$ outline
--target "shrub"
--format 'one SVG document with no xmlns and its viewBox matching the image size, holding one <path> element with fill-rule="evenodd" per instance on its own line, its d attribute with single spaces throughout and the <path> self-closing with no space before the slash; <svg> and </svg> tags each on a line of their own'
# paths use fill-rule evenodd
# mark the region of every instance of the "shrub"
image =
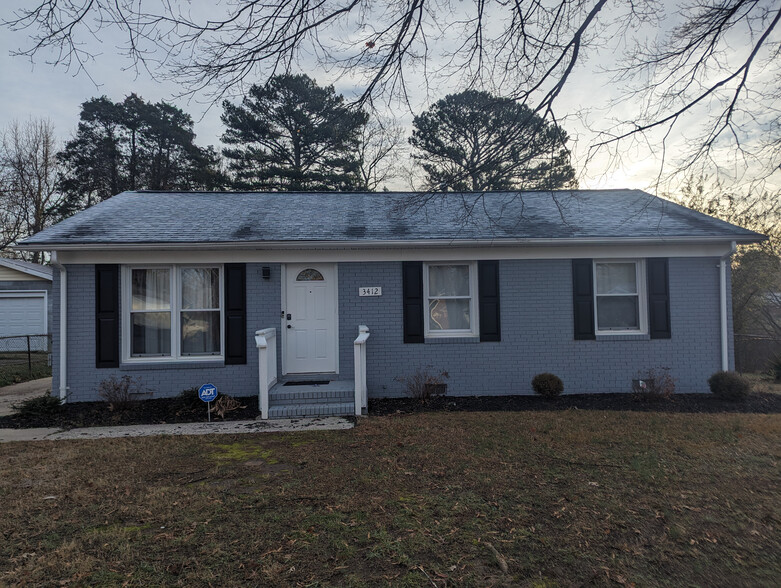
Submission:
<svg viewBox="0 0 781 588">
<path fill-rule="evenodd" d="M 114 375 L 102 381 L 99 385 L 98 393 L 101 399 L 109 403 L 110 410 L 123 410 L 128 408 L 143 396 L 152 395 L 142 385 L 140 380 L 126 375 L 118 379 Z"/>
<path fill-rule="evenodd" d="M 205 403 L 199 399 L 198 388 L 193 388 L 186 389 L 179 393 L 176 399 L 176 403 L 182 408 L 191 409 L 195 409 L 202 408 Z"/>
<path fill-rule="evenodd" d="M 751 383 L 748 379 L 733 371 L 720 371 L 713 374 L 708 380 L 708 384 L 712 393 L 717 397 L 732 400 L 740 400 L 745 398 L 751 392 Z"/>
<path fill-rule="evenodd" d="M 670 369 L 666 367 L 658 367 L 638 372 L 632 383 L 632 390 L 635 396 L 635 399 L 643 401 L 666 400 L 670 399 L 675 392 L 675 380 L 670 374 Z"/>
<path fill-rule="evenodd" d="M 62 405 L 60 399 L 51 395 L 51 392 L 48 392 L 44 395 L 28 399 L 23 401 L 12 407 L 19 415 L 28 417 L 52 414 L 60 410 Z"/>
<path fill-rule="evenodd" d="M 531 385 L 535 392 L 545 397 L 554 397 L 559 395 L 563 392 L 564 388 L 562 380 L 554 374 L 545 372 L 535 375 L 531 382 Z"/>
<path fill-rule="evenodd" d="M 445 395 L 447 391 L 447 385 L 443 380 L 449 378 L 449 374 L 445 371 L 441 371 L 437 374 L 431 374 L 427 368 L 419 368 L 411 376 L 397 377 L 396 380 L 404 384 L 406 394 L 411 397 L 420 401 L 424 402 L 433 396 Z"/>
</svg>

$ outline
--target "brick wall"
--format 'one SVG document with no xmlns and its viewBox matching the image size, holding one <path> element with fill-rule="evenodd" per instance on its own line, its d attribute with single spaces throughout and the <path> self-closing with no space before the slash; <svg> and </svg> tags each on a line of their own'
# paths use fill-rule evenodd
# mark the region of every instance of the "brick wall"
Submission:
<svg viewBox="0 0 781 588">
<path fill-rule="evenodd" d="M 671 340 L 649 340 L 647 336 L 602 337 L 596 341 L 574 341 L 573 334 L 571 267 L 570 260 L 510 260 L 500 262 L 502 342 L 480 343 L 470 339 L 439 339 L 420 344 L 403 344 L 401 262 L 339 263 L 339 379 L 353 379 L 353 344 L 360 323 L 368 325 L 371 335 L 367 345 L 367 373 L 370 397 L 403 395 L 403 386 L 396 378 L 410 375 L 417 367 L 448 371 L 448 393 L 458 395 L 532 393 L 529 382 L 536 373 L 549 370 L 563 378 L 566 392 L 627 392 L 638 370 L 659 366 L 670 367 L 679 392 L 705 392 L 707 378 L 720 367 L 719 298 L 718 258 L 671 258 L 669 262 L 672 332 Z M 257 394 L 257 352 L 254 341 L 255 329 L 280 326 L 280 264 L 248 264 L 247 269 L 247 365 L 123 366 L 118 369 L 95 369 L 94 312 L 94 265 L 68 265 L 69 325 L 68 385 L 71 401 L 96 400 L 98 383 L 109 376 L 127 374 L 136 377 L 158 397 L 173 396 L 184 389 L 210 382 L 226 393 L 245 396 Z M 54 390 L 58 389 L 59 276 L 56 271 L 53 288 Z M 358 297 L 359 286 L 382 286 L 382 297 Z M 261 279 L 261 265 L 271 265 L 271 281 Z M 278 329 L 278 371 L 281 375 L 281 337 Z"/>
<path fill-rule="evenodd" d="M 158 398 L 173 396 L 188 388 L 197 387 L 207 382 L 216 385 L 219 391 L 236 396 L 256 395 L 258 390 L 258 355 L 254 339 L 255 331 L 262 328 L 279 326 L 280 294 L 280 264 L 263 264 L 271 267 L 271 280 L 262 280 L 260 264 L 247 264 L 247 365 L 214 366 L 214 362 L 180 365 L 124 365 L 117 369 L 95 369 L 95 271 L 92 265 L 68 265 L 68 339 L 69 353 L 67 369 L 68 401 L 82 401 L 97 400 L 97 390 L 100 382 L 113 375 L 120 377 L 126 374 L 136 378 Z M 55 271 L 53 294 L 55 309 L 53 354 L 54 390 L 59 388 L 59 366 L 56 359 L 59 355 L 59 277 Z"/>
<path fill-rule="evenodd" d="M 595 341 L 575 341 L 573 335 L 571 260 L 510 260 L 500 262 L 501 314 L 502 342 L 482 343 L 461 339 L 430 340 L 423 344 L 403 344 L 402 319 L 401 262 L 339 264 L 341 365 L 343 370 L 352 370 L 352 341 L 357 334 L 357 324 L 367 324 L 371 333 L 367 349 L 367 378 L 370 397 L 403 395 L 403 385 L 394 378 L 411 374 L 418 367 L 449 372 L 448 393 L 456 395 L 511 394 L 532 393 L 530 382 L 535 373 L 550 371 L 562 377 L 567 392 L 625 392 L 630 390 L 631 380 L 639 370 L 661 366 L 670 368 L 679 392 L 707 392 L 706 379 L 720 367 L 719 292 L 718 258 L 671 258 L 669 262 L 672 333 L 671 340 L 651 340 L 646 336 L 601 337 Z M 358 297 L 358 286 L 382 286 L 383 297 Z"/>
</svg>

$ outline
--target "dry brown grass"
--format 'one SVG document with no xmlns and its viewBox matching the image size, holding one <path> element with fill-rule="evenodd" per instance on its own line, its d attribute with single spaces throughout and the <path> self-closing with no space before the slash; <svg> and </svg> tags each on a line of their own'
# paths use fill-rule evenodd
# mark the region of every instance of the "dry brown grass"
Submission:
<svg viewBox="0 0 781 588">
<path fill-rule="evenodd" d="M 684 585 L 735 586 L 778 585 L 781 578 L 781 500 L 781 417 L 774 415 L 700 415 L 569 411 L 554 413 L 436 413 L 367 419 L 352 431 L 218 437 L 179 437 L 0 445 L 0 493 L 5 507 L 0 522 L 0 585 L 236 585 L 368 586 L 473 585 Z"/>
</svg>

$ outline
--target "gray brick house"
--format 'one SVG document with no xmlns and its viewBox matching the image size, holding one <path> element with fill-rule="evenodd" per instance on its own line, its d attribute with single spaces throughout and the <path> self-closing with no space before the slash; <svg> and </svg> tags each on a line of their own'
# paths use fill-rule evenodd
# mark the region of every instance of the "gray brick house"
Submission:
<svg viewBox="0 0 781 588">
<path fill-rule="evenodd" d="M 363 412 L 367 398 L 403 395 L 401 379 L 420 369 L 448 372 L 448 395 L 531 394 L 530 379 L 539 372 L 550 371 L 561 377 L 569 393 L 627 392 L 639 370 L 669 367 L 680 392 L 703 392 L 710 374 L 733 366 L 729 260 L 736 244 L 760 242 L 763 236 L 636 190 L 579 191 L 469 194 L 353 193 L 122 193 L 24 241 L 22 249 L 51 251 L 55 271 L 53 288 L 54 388 L 68 401 L 96 400 L 98 383 L 111 376 L 132 375 L 161 398 L 209 382 L 233 396 L 256 395 L 266 417 Z"/>
</svg>

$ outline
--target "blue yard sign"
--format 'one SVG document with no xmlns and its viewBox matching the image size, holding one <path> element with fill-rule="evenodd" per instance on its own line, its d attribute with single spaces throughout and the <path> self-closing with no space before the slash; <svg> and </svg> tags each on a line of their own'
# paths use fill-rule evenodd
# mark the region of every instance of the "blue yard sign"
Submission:
<svg viewBox="0 0 781 588">
<path fill-rule="evenodd" d="M 199 388 L 198 393 L 200 399 L 205 402 L 209 402 L 214 401 L 217 397 L 218 392 L 217 387 L 212 384 L 204 384 Z"/>
<path fill-rule="evenodd" d="M 212 384 L 204 384 L 199 388 L 198 393 L 199 398 L 203 401 L 207 403 L 207 419 L 210 423 L 210 412 L 211 414 L 210 402 L 214 401 L 217 397 L 218 392 L 217 387 Z"/>
</svg>

